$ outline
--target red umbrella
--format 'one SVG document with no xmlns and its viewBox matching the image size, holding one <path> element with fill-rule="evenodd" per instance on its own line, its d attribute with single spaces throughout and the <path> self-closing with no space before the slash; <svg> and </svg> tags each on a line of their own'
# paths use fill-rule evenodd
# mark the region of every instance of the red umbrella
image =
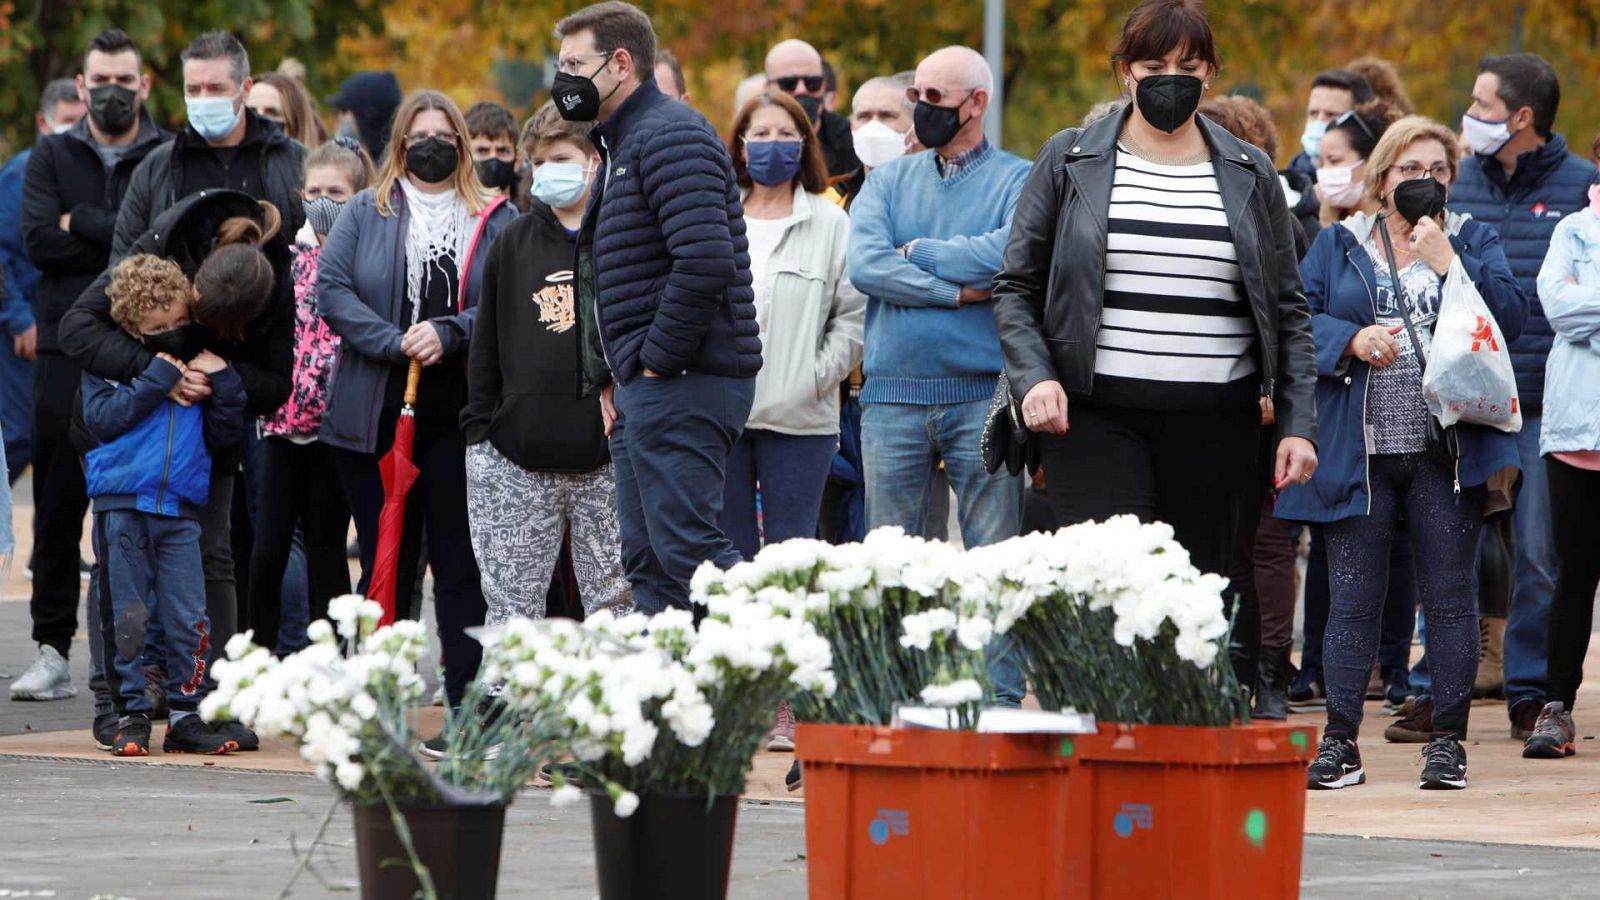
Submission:
<svg viewBox="0 0 1600 900">
<path fill-rule="evenodd" d="M 380 514 L 378 539 L 367 596 L 381 604 L 384 610 L 379 627 L 392 623 L 395 617 L 395 594 L 400 547 L 404 526 L 406 497 L 421 472 L 411 460 L 415 437 L 415 406 L 422 366 L 421 361 L 413 359 L 410 363 L 403 402 L 391 449 L 380 461 L 379 465 L 384 487 L 384 504 Z"/>
</svg>

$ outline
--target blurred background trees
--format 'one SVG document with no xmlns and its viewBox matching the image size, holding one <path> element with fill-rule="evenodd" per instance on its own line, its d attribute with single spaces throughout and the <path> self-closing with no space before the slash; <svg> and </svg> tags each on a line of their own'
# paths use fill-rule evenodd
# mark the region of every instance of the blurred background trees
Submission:
<svg viewBox="0 0 1600 900">
<path fill-rule="evenodd" d="M 542 100 L 547 60 L 557 48 L 551 28 L 560 16 L 583 5 L 579 0 L 0 0 L 0 133 L 12 142 L 31 143 L 31 116 L 39 88 L 51 77 L 74 74 L 78 54 L 90 36 L 113 23 L 127 30 L 146 52 L 157 85 L 151 110 L 169 123 L 182 117 L 177 54 L 193 35 L 209 28 L 231 28 L 245 41 L 257 72 L 273 68 L 287 55 L 303 61 L 314 97 L 325 97 L 350 73 L 365 68 L 391 68 L 405 89 L 427 86 L 445 90 L 462 103 L 495 98 L 525 116 Z M 1600 128 L 1600 0 L 1490 0 L 1415 2 L 1388 0 L 1211 0 L 1209 5 L 1225 66 L 1214 89 L 1243 92 L 1265 103 L 1277 117 L 1283 156 L 1295 152 L 1308 82 L 1315 72 L 1369 54 L 1393 61 L 1419 111 L 1453 124 L 1465 109 L 1478 58 L 1515 49 L 1539 53 L 1551 61 L 1562 76 L 1563 98 L 1558 126 L 1583 150 Z M 949 43 L 982 46 L 982 3 L 972 0 L 935 4 L 902 0 L 656 0 L 642 5 L 653 17 L 662 42 L 683 60 L 693 101 L 719 128 L 730 122 L 733 91 L 741 78 L 759 71 L 766 48 L 784 37 L 799 36 L 818 46 L 840 73 L 840 102 L 847 110 L 850 87 L 871 76 L 912 68 L 923 54 Z M 1089 106 L 1118 92 L 1107 55 L 1132 0 L 1008 0 L 1005 68 L 1007 146 L 1027 156 L 1052 132 L 1076 123 Z"/>
</svg>

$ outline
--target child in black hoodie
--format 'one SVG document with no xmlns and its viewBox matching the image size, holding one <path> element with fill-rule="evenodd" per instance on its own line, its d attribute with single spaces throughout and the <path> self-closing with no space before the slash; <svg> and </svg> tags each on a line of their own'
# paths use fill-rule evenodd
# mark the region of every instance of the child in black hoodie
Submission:
<svg viewBox="0 0 1600 900">
<path fill-rule="evenodd" d="M 489 250 L 468 361 L 468 400 L 461 423 L 468 445 L 466 459 L 469 522 L 491 626 L 518 617 L 543 618 L 547 589 L 565 532 L 570 526 L 572 557 L 584 610 L 632 608 L 631 590 L 622 569 L 614 477 L 606 439 L 615 416 L 608 387 L 600 397 L 582 398 L 580 341 L 573 274 L 577 236 L 600 159 L 582 124 L 565 122 L 549 102 L 527 123 L 522 142 L 533 172 L 531 208 L 498 236 Z"/>
</svg>

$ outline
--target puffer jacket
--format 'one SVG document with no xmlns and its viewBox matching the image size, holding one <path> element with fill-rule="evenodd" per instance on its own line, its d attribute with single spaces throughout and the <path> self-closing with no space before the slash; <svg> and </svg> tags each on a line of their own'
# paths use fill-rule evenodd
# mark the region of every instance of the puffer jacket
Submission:
<svg viewBox="0 0 1600 900">
<path fill-rule="evenodd" d="M 1012 391 L 1019 400 L 1041 381 L 1058 380 L 1069 395 L 1092 393 L 1097 339 L 1102 311 L 1108 215 L 1118 136 L 1131 110 L 1055 134 L 1042 148 L 1022 191 L 993 293 L 994 313 Z M 1291 217 L 1276 170 L 1266 155 L 1202 116 L 1197 120 L 1208 143 L 1259 342 L 1262 396 L 1274 399 L 1278 436 L 1317 440 L 1317 411 L 1313 400 L 1316 363 L 1306 299 L 1302 294 Z"/>
<path fill-rule="evenodd" d="M 1372 367 L 1363 360 L 1341 358 L 1355 333 L 1376 322 L 1376 272 L 1362 243 L 1374 228 L 1375 217 L 1359 213 L 1321 232 L 1300 267 L 1311 312 L 1316 346 L 1316 401 L 1321 439 L 1317 468 L 1310 483 L 1290 486 L 1280 493 L 1274 511 L 1276 518 L 1305 522 L 1331 522 L 1370 514 L 1366 420 L 1367 388 Z M 1465 271 L 1491 311 L 1507 341 L 1515 341 L 1527 316 L 1527 303 L 1512 274 L 1494 229 L 1463 216 L 1449 213 L 1444 228 Z M 1460 454 L 1455 478 L 1461 488 L 1486 484 L 1491 476 L 1507 468 L 1520 468 L 1515 436 L 1479 426 L 1459 425 Z"/>
<path fill-rule="evenodd" d="M 1546 371 L 1545 405 L 1540 438 L 1540 453 L 1600 450 L 1600 415 L 1595 414 L 1600 402 L 1600 213 L 1591 208 L 1566 217 L 1555 229 L 1537 284 L 1544 312 L 1555 333 Z"/>
<path fill-rule="evenodd" d="M 592 295 L 601 343 L 614 379 L 625 385 L 647 368 L 667 378 L 688 371 L 734 377 L 753 377 L 761 366 L 761 349 L 749 269 L 748 248 L 739 189 L 728 152 L 707 120 L 692 108 L 663 96 L 652 80 L 642 83 L 590 137 L 603 156 L 603 174 L 585 220 L 578 269 L 580 299 Z M 591 266 L 581 258 L 592 234 Z"/>
<path fill-rule="evenodd" d="M 319 315 L 317 299 L 317 264 L 320 248 L 312 235 L 311 242 L 297 241 L 291 266 L 295 304 L 295 332 L 290 397 L 273 415 L 261 417 L 260 426 L 265 433 L 283 436 L 317 435 L 327 405 L 327 394 L 340 343 L 339 337 Z"/>
<path fill-rule="evenodd" d="M 1543 406 L 1545 367 L 1555 333 L 1538 299 L 1536 281 L 1556 226 L 1563 218 L 1588 206 L 1587 187 L 1597 181 L 1596 166 L 1569 152 L 1565 138 L 1555 133 L 1545 144 L 1521 156 L 1509 181 L 1497 159 L 1475 154 L 1463 159 L 1451 188 L 1448 207 L 1494 229 L 1503 243 L 1504 253 L 1529 303 L 1528 321 L 1521 337 L 1512 343 L 1511 352 L 1524 414 L 1539 415 Z"/>
</svg>

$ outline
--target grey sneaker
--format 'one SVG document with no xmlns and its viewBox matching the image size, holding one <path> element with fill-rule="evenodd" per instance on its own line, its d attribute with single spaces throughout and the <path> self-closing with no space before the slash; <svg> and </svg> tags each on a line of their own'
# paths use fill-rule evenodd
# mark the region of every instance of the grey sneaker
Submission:
<svg viewBox="0 0 1600 900">
<path fill-rule="evenodd" d="M 50 701 L 70 698 L 76 696 L 76 689 L 72 684 L 67 660 L 51 646 L 40 643 L 35 659 L 26 671 L 10 685 L 10 698 L 14 701 Z"/>
<path fill-rule="evenodd" d="M 1531 759 L 1557 759 L 1574 755 L 1575 727 L 1572 715 L 1565 711 L 1563 701 L 1551 701 L 1544 706 L 1539 715 L 1533 732 L 1526 740 L 1522 756 Z"/>
</svg>

